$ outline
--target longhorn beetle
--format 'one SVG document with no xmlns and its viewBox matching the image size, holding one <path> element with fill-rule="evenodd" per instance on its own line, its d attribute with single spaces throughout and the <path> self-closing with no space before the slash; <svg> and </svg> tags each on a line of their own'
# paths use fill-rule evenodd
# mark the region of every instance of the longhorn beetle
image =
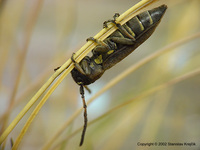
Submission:
<svg viewBox="0 0 200 150">
<path fill-rule="evenodd" d="M 86 56 L 78 63 L 74 60 L 73 53 L 71 59 L 75 66 L 75 68 L 70 72 L 74 80 L 80 87 L 80 93 L 82 98 L 84 111 L 84 125 L 81 138 L 80 147 L 83 143 L 87 125 L 87 106 L 85 101 L 84 92 L 84 87 L 89 91 L 90 91 L 87 86 L 88 85 L 94 82 L 102 76 L 105 71 L 113 66 L 119 62 L 131 53 L 140 45 L 149 38 L 154 31 L 158 25 L 166 10 L 168 6 L 162 5 L 158 7 L 141 13 L 137 15 L 128 21 L 123 25 L 115 22 L 116 18 L 120 15 L 117 13 L 113 16 L 114 20 L 109 20 L 104 22 L 103 27 L 106 28 L 108 23 L 114 23 L 118 29 L 109 36 L 103 41 L 98 40 L 91 37 L 86 40 L 91 40 L 97 43 L 97 45 L 92 51 L 92 57 Z M 59 67 L 54 70 L 56 71 Z"/>
</svg>

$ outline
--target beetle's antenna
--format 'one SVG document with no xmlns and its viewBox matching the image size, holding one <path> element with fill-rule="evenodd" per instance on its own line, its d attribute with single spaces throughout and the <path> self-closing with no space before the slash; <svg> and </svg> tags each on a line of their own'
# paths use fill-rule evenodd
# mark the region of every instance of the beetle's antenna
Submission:
<svg viewBox="0 0 200 150">
<path fill-rule="evenodd" d="M 84 112 L 84 124 L 83 128 L 82 133 L 80 144 L 79 146 L 83 146 L 82 145 L 84 141 L 84 138 L 87 126 L 87 120 L 88 122 L 87 117 L 87 106 L 85 100 L 84 93 L 84 89 L 82 84 L 80 84 L 80 92 L 83 104 Z"/>
</svg>

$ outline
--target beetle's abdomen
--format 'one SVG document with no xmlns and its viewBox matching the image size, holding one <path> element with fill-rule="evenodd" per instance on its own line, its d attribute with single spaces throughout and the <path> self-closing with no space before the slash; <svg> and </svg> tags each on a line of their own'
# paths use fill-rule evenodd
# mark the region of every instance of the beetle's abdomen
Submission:
<svg viewBox="0 0 200 150">
<path fill-rule="evenodd" d="M 151 10 L 146 11 L 137 15 L 128 21 L 124 26 L 130 34 L 131 34 L 137 39 L 138 35 L 139 36 L 147 30 L 153 26 L 157 26 L 157 25 L 160 21 L 163 15 L 167 8 L 167 6 L 166 5 L 162 5 L 158 7 Z M 130 29 L 127 29 L 128 28 Z"/>
<path fill-rule="evenodd" d="M 123 26 L 128 33 L 133 36 L 132 40 L 132 44 L 125 44 L 117 43 L 117 48 L 114 53 L 110 54 L 103 62 L 103 66 L 104 70 L 106 70 L 110 68 L 122 60 L 131 53 L 139 46 L 150 37 L 156 28 L 164 14 L 167 8 L 167 6 L 166 5 L 162 5 L 158 7 L 151 10 L 149 10 L 139 14 L 131 19 L 123 25 Z M 128 38 L 128 36 L 118 30 L 111 34 L 110 38 L 114 37 L 117 35 L 115 34 L 120 32 L 124 38 Z"/>
</svg>

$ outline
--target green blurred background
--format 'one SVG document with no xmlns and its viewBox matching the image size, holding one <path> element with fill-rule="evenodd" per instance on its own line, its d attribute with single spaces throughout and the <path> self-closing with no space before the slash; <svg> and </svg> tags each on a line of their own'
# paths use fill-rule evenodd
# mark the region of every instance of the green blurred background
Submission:
<svg viewBox="0 0 200 150">
<path fill-rule="evenodd" d="M 1 130 L 0 134 L 16 116 L 29 100 L 54 72 L 53 69 L 63 64 L 75 52 L 85 43 L 85 39 L 98 33 L 102 28 L 102 23 L 111 18 L 117 12 L 121 14 L 140 1 L 138 0 L 69 0 L 0 0 L 0 118 L 0 124 Z M 67 149 L 74 150 L 78 149 L 97 150 L 126 150 L 159 149 L 162 147 L 145 147 L 136 145 L 140 142 L 195 142 L 196 146 L 191 147 L 183 146 L 163 147 L 166 149 L 188 149 L 195 150 L 200 149 L 200 75 L 190 78 L 130 104 L 115 111 L 88 127 L 86 134 L 84 145 L 79 148 L 80 132 L 65 143 L 62 148 L 58 147 L 56 149 Z M 200 39 L 195 39 L 152 61 L 124 79 L 103 94 L 91 104 L 88 107 L 88 117 L 89 121 L 93 120 L 116 106 L 132 99 L 144 91 L 166 82 L 178 76 L 188 72 L 194 70 L 200 66 Z M 124 60 L 106 72 L 100 79 L 90 86 L 92 94 L 86 93 L 86 100 L 104 87 L 106 83 L 122 72 L 131 65 L 136 63 L 140 60 L 165 46 L 190 35 L 200 32 L 200 0 L 162 0 L 157 3 L 151 5 L 146 9 L 151 9 L 161 4 L 168 4 L 168 9 L 160 24 L 153 35 L 133 53 Z M 80 98 L 78 84 L 77 86 L 69 74 L 54 92 L 44 106 L 36 118 L 26 134 L 20 146 L 22 150 L 31 150 L 40 149 L 55 133 L 70 116 L 78 109 L 83 106 Z M 55 141 L 55 144 L 83 125 L 82 113 L 63 133 L 61 137 Z M 14 142 L 24 124 L 31 112 L 30 110 L 27 115 L 23 118 L 9 136 L 8 139 L 12 137 Z M 9 109 L 10 115 L 6 124 L 5 114 Z M 7 142 L 6 149 L 9 149 L 11 143 Z"/>
</svg>

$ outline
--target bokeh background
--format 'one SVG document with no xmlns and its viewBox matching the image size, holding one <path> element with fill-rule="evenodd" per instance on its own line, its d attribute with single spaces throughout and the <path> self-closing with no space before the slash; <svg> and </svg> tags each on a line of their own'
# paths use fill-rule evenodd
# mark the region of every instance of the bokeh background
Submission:
<svg viewBox="0 0 200 150">
<path fill-rule="evenodd" d="M 63 64 L 75 52 L 85 43 L 85 39 L 98 33 L 102 28 L 102 23 L 106 20 L 111 19 L 115 12 L 122 13 L 140 1 L 138 0 L 59 0 L 0 0 L 0 120 L 0 135 L 4 130 L 36 92 L 47 80 L 54 72 L 54 68 Z M 60 141 L 79 128 L 83 126 L 83 114 L 79 115 L 76 119 L 63 133 L 54 143 L 60 145 L 56 149 L 67 149 L 74 150 L 78 149 L 97 150 L 111 150 L 160 149 L 160 147 L 145 147 L 136 145 L 139 142 L 172 142 L 176 143 L 191 142 L 195 142 L 196 146 L 189 147 L 185 146 L 163 147 L 166 149 L 187 149 L 196 150 L 200 148 L 200 75 L 197 75 L 146 97 L 135 101 L 107 115 L 88 127 L 83 147 L 78 148 L 81 132 L 72 137 L 61 145 Z M 88 106 L 88 120 L 92 121 L 116 106 L 126 102 L 145 91 L 179 76 L 196 69 L 200 66 L 200 39 L 196 39 L 182 45 L 169 53 L 165 54 L 145 65 L 121 81 L 103 94 Z M 103 88 L 108 82 L 127 68 L 142 59 L 165 46 L 191 35 L 200 32 L 200 0 L 162 0 L 147 7 L 151 9 L 163 3 L 168 5 L 168 9 L 160 24 L 153 35 L 133 53 L 120 63 L 109 70 L 97 81 L 93 84 L 89 86 L 92 91 L 92 95 L 86 92 L 86 100 Z M 82 107 L 82 103 L 79 93 L 79 88 L 69 74 L 54 92 L 41 110 L 26 134 L 20 146 L 21 150 L 31 150 L 40 149 L 56 132 L 73 113 L 78 109 Z M 28 112 L 11 133 L 5 145 L 5 149 L 10 149 L 10 138 L 16 139 L 25 122 L 33 109 Z"/>
</svg>

